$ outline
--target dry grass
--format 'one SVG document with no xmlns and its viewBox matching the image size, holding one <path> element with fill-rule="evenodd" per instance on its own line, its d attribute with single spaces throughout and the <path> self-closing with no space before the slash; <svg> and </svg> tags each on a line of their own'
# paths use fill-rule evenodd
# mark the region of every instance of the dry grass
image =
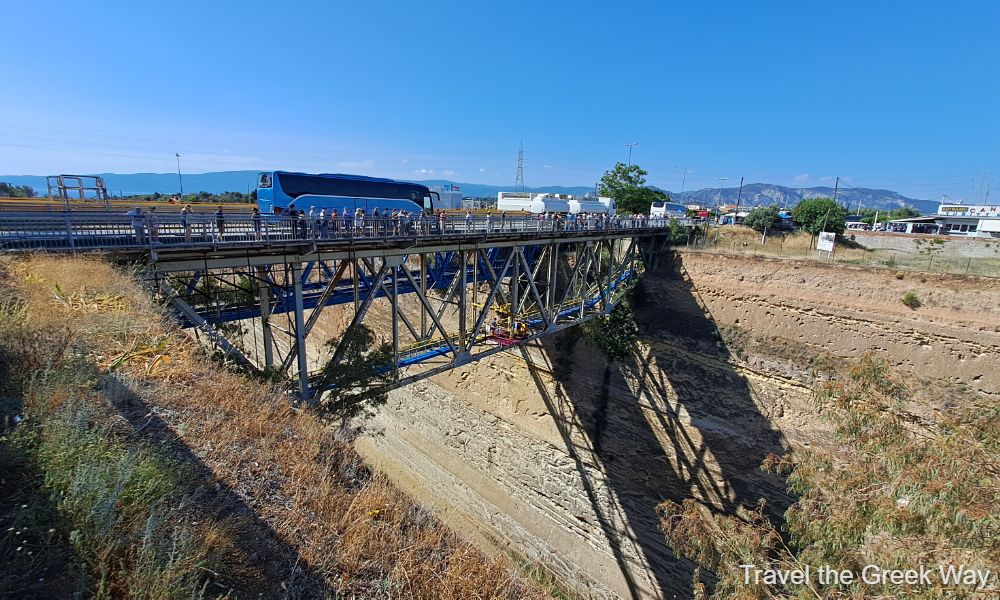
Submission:
<svg viewBox="0 0 1000 600">
<path fill-rule="evenodd" d="M 165 318 L 161 310 L 131 279 L 100 260 L 38 255 L 5 265 L 14 291 L 25 303 L 27 329 L 59 331 L 69 354 L 85 358 L 94 365 L 105 404 L 99 417 L 125 439 L 162 448 L 184 475 L 185 497 L 198 522 L 192 533 L 209 554 L 220 558 L 212 568 L 224 570 L 212 580 L 238 592 L 308 596 L 341 594 L 360 597 L 448 598 L 520 598 L 545 596 L 504 557 L 489 558 L 457 537 L 441 523 L 395 489 L 383 475 L 369 471 L 350 446 L 335 439 L 327 428 L 309 413 L 292 408 L 277 391 L 211 363 L 199 347 Z"/>
<path fill-rule="evenodd" d="M 785 234 L 778 232 L 768 236 L 763 244 L 761 234 L 747 227 L 739 226 L 724 226 L 710 230 L 706 244 L 683 247 L 684 251 L 700 251 L 704 252 L 826 261 L 862 266 L 1000 277 L 1000 258 L 970 258 L 937 256 L 933 257 L 917 252 L 906 252 L 887 249 L 866 249 L 839 239 L 832 258 L 825 252 L 817 252 L 813 247 L 814 237 L 803 231 Z"/>
</svg>

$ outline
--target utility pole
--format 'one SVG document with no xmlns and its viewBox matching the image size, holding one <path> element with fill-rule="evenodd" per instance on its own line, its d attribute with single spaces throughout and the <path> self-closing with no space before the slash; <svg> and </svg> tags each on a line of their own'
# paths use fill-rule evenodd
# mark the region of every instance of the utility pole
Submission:
<svg viewBox="0 0 1000 600">
<path fill-rule="evenodd" d="M 741 200 L 742 190 L 744 179 L 741 175 L 740 188 L 739 186 L 738 198 L 736 207 L 736 211 L 737 215 L 734 219 L 734 225 L 735 223 L 735 219 L 738 218 L 738 214 L 740 206 Z"/>
<path fill-rule="evenodd" d="M 628 160 L 628 166 L 631 166 L 631 161 L 632 151 L 633 147 L 639 145 L 638 141 L 633 143 L 628 143 L 624 145 L 629 149 Z"/>
<path fill-rule="evenodd" d="M 839 182 L 840 178 L 838 175 L 835 182 L 834 196 L 833 199 L 836 203 L 837 202 L 839 187 Z M 845 206 L 845 208 L 849 208 L 847 207 Z"/>
<path fill-rule="evenodd" d="M 183 203 L 183 198 L 184 194 L 183 191 L 183 187 L 179 157 L 180 157 L 179 153 L 174 153 L 177 161 L 177 170 L 179 182 L 179 186 L 180 192 L 179 202 Z"/>
</svg>

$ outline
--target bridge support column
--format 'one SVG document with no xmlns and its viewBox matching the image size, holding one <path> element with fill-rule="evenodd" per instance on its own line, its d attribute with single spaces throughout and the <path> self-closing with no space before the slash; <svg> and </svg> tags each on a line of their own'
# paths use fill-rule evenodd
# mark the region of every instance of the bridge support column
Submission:
<svg viewBox="0 0 1000 600">
<path fill-rule="evenodd" d="M 294 305 L 294 315 L 298 378 L 299 397 L 304 401 L 309 401 L 311 397 L 308 378 L 308 367 L 307 350 L 305 338 L 304 306 L 303 302 L 302 289 L 301 267 L 293 263 L 290 267 L 290 275 L 293 283 Z"/>
<path fill-rule="evenodd" d="M 467 277 L 468 255 L 467 250 L 461 250 L 459 254 L 460 255 L 459 290 L 459 337 L 457 349 L 460 354 L 466 353 L 467 343 Z"/>
<path fill-rule="evenodd" d="M 549 249 L 549 258 L 546 295 L 546 309 L 548 312 L 550 322 L 549 327 L 550 330 L 555 329 L 557 317 L 562 307 L 556 306 L 556 294 L 557 290 L 559 245 L 555 244 Z M 579 255 L 576 259 L 579 260 Z"/>
<path fill-rule="evenodd" d="M 270 291 L 267 281 L 267 272 L 265 266 L 257 266 L 256 271 L 258 282 L 258 295 L 260 307 L 260 317 L 262 325 L 264 350 L 264 356 L 265 368 L 271 368 L 274 366 L 273 343 L 273 334 L 270 323 Z"/>
<path fill-rule="evenodd" d="M 404 266 L 405 259 L 400 256 L 394 256 L 385 258 L 386 265 L 391 269 L 392 275 L 392 291 L 391 295 L 392 327 L 393 372 L 395 380 L 399 378 L 399 321 L 401 317 L 398 300 L 398 284 L 400 269 Z"/>
</svg>

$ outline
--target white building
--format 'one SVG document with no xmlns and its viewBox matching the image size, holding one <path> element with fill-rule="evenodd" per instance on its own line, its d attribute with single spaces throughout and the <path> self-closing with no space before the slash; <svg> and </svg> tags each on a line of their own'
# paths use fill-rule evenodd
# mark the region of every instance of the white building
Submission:
<svg viewBox="0 0 1000 600">
<path fill-rule="evenodd" d="M 927 216 L 896 220 L 890 223 L 905 227 L 905 233 L 938 233 L 946 235 L 987 238 L 1000 238 L 1000 205 L 966 205 L 958 203 L 940 204 L 937 214 Z"/>
</svg>

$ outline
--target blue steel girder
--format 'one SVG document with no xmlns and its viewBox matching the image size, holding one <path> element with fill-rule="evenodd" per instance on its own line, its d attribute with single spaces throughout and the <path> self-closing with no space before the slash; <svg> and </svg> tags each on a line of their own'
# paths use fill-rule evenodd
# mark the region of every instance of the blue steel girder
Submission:
<svg viewBox="0 0 1000 600">
<path fill-rule="evenodd" d="M 281 256 L 249 273 L 230 271 L 228 284 L 249 293 L 247 304 L 205 306 L 196 310 L 210 325 L 242 320 L 252 327 L 264 324 L 261 297 L 267 301 L 268 315 L 312 310 L 307 324 L 299 313 L 290 328 L 304 327 L 302 335 L 279 329 L 275 336 L 292 335 L 291 344 L 275 342 L 275 349 L 291 348 L 281 366 L 291 366 L 297 338 L 304 341 L 323 306 L 352 304 L 355 316 L 349 327 L 370 326 L 384 339 L 392 339 L 394 361 L 386 368 L 396 372 L 396 383 L 409 382 L 536 339 L 609 313 L 655 257 L 655 246 L 640 247 L 634 238 L 601 238 L 584 241 L 532 240 L 509 246 L 456 247 L 424 252 L 409 248 L 404 253 L 364 254 L 359 259 L 350 254 L 324 260 L 321 255 L 293 264 Z M 244 274 L 258 283 L 247 290 L 239 278 Z M 368 308 L 385 303 L 388 308 L 388 320 L 385 308 L 371 313 Z M 410 294 L 417 302 L 396 301 Z"/>
</svg>

